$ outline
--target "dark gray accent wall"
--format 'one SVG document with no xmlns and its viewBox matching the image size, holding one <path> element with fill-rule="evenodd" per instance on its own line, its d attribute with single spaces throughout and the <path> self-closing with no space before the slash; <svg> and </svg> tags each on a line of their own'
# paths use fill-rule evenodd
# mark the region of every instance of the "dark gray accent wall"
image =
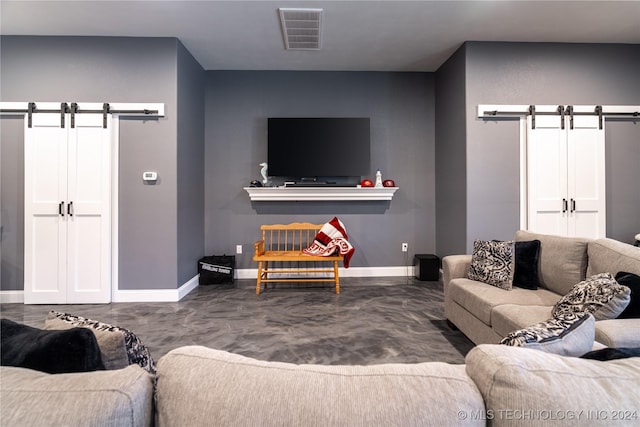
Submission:
<svg viewBox="0 0 640 427">
<path fill-rule="evenodd" d="M 345 223 L 351 242 L 357 250 L 351 264 L 355 267 L 401 266 L 412 263 L 412 257 L 406 259 L 400 249 L 402 242 L 409 242 L 409 253 L 435 253 L 435 157 L 434 94 L 433 73 L 230 71 L 208 71 L 206 83 L 205 139 L 205 251 L 209 254 L 235 253 L 236 244 L 242 244 L 244 254 L 237 256 L 237 267 L 242 268 L 257 268 L 252 260 L 253 244 L 259 237 L 260 224 L 300 221 L 324 223 L 336 215 Z M 251 180 L 260 178 L 260 163 L 267 160 L 267 117 L 328 117 L 365 116 L 371 118 L 371 167 L 369 177 L 374 177 L 376 168 L 380 168 L 384 178 L 394 179 L 399 188 L 391 202 L 251 202 L 244 188 Z M 340 153 L 327 153 L 328 160 Z"/>
<path fill-rule="evenodd" d="M 0 40 L 1 46 L 0 91 L 2 101 L 135 102 L 161 102 L 165 104 L 166 117 L 158 119 L 129 119 L 120 121 L 119 198 L 119 289 L 174 289 L 181 284 L 177 269 L 177 199 L 178 187 L 176 143 L 177 127 L 177 40 L 172 38 L 29 37 L 4 36 Z M 23 187 L 22 120 L 2 119 L 2 289 L 23 289 Z M 142 173 L 148 170 L 158 171 L 159 179 L 157 185 L 143 185 Z M 190 180 L 185 173 L 186 183 Z"/>
<path fill-rule="evenodd" d="M 177 242 L 178 284 L 187 282 L 197 274 L 197 261 L 204 253 L 204 99 L 204 92 L 205 72 L 199 64 L 182 44 L 178 41 L 178 71 L 177 76 L 178 92 L 177 159 L 178 182 L 177 199 Z"/>
<path fill-rule="evenodd" d="M 436 73 L 436 145 L 435 149 L 436 169 L 436 241 L 437 253 L 441 256 L 466 253 L 467 194 L 466 147 L 466 126 L 461 125 L 466 120 L 465 77 L 465 47 L 457 50 Z"/>
<path fill-rule="evenodd" d="M 469 254 L 474 239 L 510 239 L 519 225 L 519 128 L 517 120 L 495 121 L 477 119 L 476 112 L 477 104 L 557 104 L 638 105 L 640 101 L 640 86 L 637 79 L 640 68 L 640 45 L 569 44 L 468 42 L 465 47 L 466 57 L 467 225 L 466 247 Z M 607 236 L 630 243 L 640 228 L 640 197 L 637 184 L 640 180 L 640 168 L 631 166 L 639 160 L 640 123 L 607 121 L 606 141 L 607 165 L 606 175 L 608 192 L 607 209 Z"/>
</svg>

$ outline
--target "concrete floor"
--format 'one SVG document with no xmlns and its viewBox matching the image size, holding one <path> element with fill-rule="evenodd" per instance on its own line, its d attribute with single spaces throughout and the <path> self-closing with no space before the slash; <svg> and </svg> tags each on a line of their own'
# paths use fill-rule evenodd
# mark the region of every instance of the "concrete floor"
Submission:
<svg viewBox="0 0 640 427">
<path fill-rule="evenodd" d="M 200 286 L 180 301 L 169 303 L 116 303 L 97 305 L 44 305 L 0 304 L 0 316 L 36 327 L 42 327 L 49 311 L 53 310 L 81 316 L 127 328 L 137 334 L 149 349 L 156 361 L 170 350 L 185 345 L 200 345 L 228 351 L 263 360 L 297 363 L 367 365 L 386 363 L 410 363 L 432 361 L 464 364 L 464 356 L 474 345 L 461 332 L 449 329 L 444 318 L 442 283 L 438 282 L 421 282 L 412 278 L 393 277 L 389 278 L 345 278 L 341 280 L 341 293 L 336 295 L 331 284 L 311 286 L 307 284 L 272 285 L 259 296 L 255 296 L 255 280 L 239 280 L 233 285 Z"/>
</svg>

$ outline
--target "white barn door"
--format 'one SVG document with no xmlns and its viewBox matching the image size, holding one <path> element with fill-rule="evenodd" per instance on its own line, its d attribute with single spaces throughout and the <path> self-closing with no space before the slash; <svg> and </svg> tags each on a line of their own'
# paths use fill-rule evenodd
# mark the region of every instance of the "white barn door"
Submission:
<svg viewBox="0 0 640 427">
<path fill-rule="evenodd" d="M 61 127 L 61 114 L 36 113 L 32 117 L 32 125 L 30 129 L 25 118 L 25 261 L 24 300 L 26 304 L 91 303 L 106 303 L 111 301 L 111 118 L 107 120 L 107 129 L 103 128 L 103 116 L 98 114 L 79 114 L 75 116 L 75 126 L 71 129 L 69 115 L 65 120 L 66 127 Z"/>
<path fill-rule="evenodd" d="M 604 122 L 601 130 L 599 126 L 599 120 L 597 116 L 574 116 L 574 127 L 567 132 L 569 213 L 572 220 L 568 222 L 568 235 L 593 238 L 606 237 L 606 227 L 605 144 Z"/>
<path fill-rule="evenodd" d="M 598 238 L 606 236 L 605 152 L 604 147 L 604 129 L 599 129 L 598 116 L 574 116 L 572 130 L 568 116 L 550 115 L 552 116 L 535 116 L 535 128 L 532 128 L 532 118 L 527 116 L 527 163 L 527 229 L 539 233 L 579 237 Z M 565 121 L 563 130 L 561 124 L 561 119 Z"/>
<path fill-rule="evenodd" d="M 535 128 L 532 128 L 532 117 L 527 116 L 527 150 L 528 214 L 528 229 L 542 234 L 567 235 L 567 221 L 568 217 L 567 200 L 567 162 L 566 139 L 564 131 L 561 127 L 560 118 L 556 116 L 536 116 Z"/>
</svg>

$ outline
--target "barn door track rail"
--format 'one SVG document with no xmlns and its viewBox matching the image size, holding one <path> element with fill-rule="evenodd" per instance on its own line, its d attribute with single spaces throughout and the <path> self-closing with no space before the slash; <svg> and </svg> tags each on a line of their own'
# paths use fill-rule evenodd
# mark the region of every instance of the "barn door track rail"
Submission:
<svg viewBox="0 0 640 427">
<path fill-rule="evenodd" d="M 60 113 L 61 127 L 65 128 L 65 118 L 68 113 L 70 116 L 70 127 L 75 128 L 75 118 L 76 114 L 85 114 L 87 113 L 103 115 L 103 127 L 106 128 L 109 114 L 125 117 L 145 116 L 148 117 L 164 117 L 164 103 L 69 103 L 63 102 L 59 103 L 47 102 L 38 103 L 32 102 L 0 102 L 0 114 L 5 115 L 27 115 L 27 127 L 32 128 L 32 115 L 38 113 Z"/>
<path fill-rule="evenodd" d="M 555 115 L 559 116 L 562 130 L 564 127 L 564 116 L 569 116 L 570 120 L 570 128 L 573 129 L 573 117 L 580 115 L 584 116 L 591 115 L 599 116 L 599 128 L 602 129 L 604 119 L 609 118 L 636 120 L 640 120 L 640 105 L 634 105 L 625 106 L 615 105 L 519 105 L 503 105 L 479 104 L 477 110 L 477 117 L 483 119 L 494 119 L 498 117 L 505 118 L 519 118 L 525 116 L 531 116 L 532 129 L 535 129 L 535 119 L 536 115 Z"/>
</svg>

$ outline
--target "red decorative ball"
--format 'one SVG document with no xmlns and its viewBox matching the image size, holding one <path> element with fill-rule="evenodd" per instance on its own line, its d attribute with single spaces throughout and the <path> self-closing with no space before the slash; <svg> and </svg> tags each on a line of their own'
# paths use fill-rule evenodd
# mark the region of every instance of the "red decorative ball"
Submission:
<svg viewBox="0 0 640 427">
<path fill-rule="evenodd" d="M 374 183 L 369 179 L 365 179 L 361 181 L 361 187 L 373 187 L 374 185 Z"/>
<path fill-rule="evenodd" d="M 396 186 L 394 181 L 390 179 L 388 179 L 383 181 L 383 186 L 386 187 L 394 187 Z"/>
</svg>

